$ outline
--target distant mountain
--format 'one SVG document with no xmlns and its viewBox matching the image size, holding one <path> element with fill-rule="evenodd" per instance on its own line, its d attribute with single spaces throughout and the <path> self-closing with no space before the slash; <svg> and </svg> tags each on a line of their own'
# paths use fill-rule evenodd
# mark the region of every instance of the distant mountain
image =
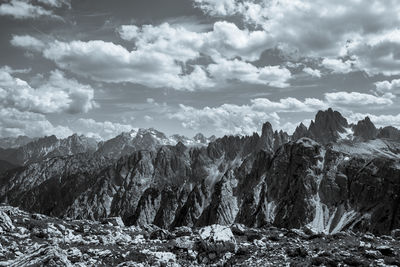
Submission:
<svg viewBox="0 0 400 267">
<path fill-rule="evenodd" d="M 99 145 L 99 150 L 95 153 L 113 158 L 118 158 L 124 155 L 129 155 L 135 151 L 142 150 L 156 151 L 160 147 L 166 145 L 175 145 L 180 142 L 187 146 L 196 146 L 200 145 L 205 146 L 211 141 L 216 139 L 214 136 L 207 138 L 199 132 L 193 139 L 176 134 L 168 137 L 163 133 L 152 128 L 148 129 L 131 130 L 130 132 L 125 132 Z"/>
<path fill-rule="evenodd" d="M 40 138 L 17 148 L 4 149 L 0 155 L 0 159 L 15 165 L 24 165 L 30 163 L 37 162 L 50 157 L 71 155 L 88 152 L 94 152 L 97 148 L 97 143 L 94 139 L 88 138 L 83 135 L 79 136 L 76 134 L 64 139 L 58 139 L 55 135 L 51 136 Z"/>
<path fill-rule="evenodd" d="M 330 109 L 317 112 L 315 119 L 308 128 L 300 124 L 292 136 L 282 131 L 274 131 L 270 123 L 264 123 L 260 132 L 249 136 L 226 136 L 202 145 L 209 140 L 198 134 L 192 139 L 177 135 L 169 137 L 153 129 L 134 130 L 99 144 L 96 152 L 71 153 L 90 149 L 71 149 L 73 142 L 64 142 L 69 150 L 55 149 L 70 155 L 47 157 L 48 153 L 40 159 L 23 167 L 5 172 L 0 177 L 0 201 L 32 211 L 62 217 L 99 220 L 105 217 L 120 216 L 127 225 L 141 225 L 154 224 L 164 228 L 240 223 L 250 227 L 276 226 L 282 228 L 306 228 L 311 232 L 328 234 L 348 230 L 386 234 L 400 226 L 400 142 L 397 128 L 377 129 L 367 117 L 353 126 L 338 112 Z"/>
<path fill-rule="evenodd" d="M 19 136 L 17 137 L 12 137 L 0 138 L 0 148 L 6 149 L 11 148 L 17 148 L 25 145 L 32 141 L 36 140 L 36 138 L 32 138 L 25 136 Z"/>
</svg>

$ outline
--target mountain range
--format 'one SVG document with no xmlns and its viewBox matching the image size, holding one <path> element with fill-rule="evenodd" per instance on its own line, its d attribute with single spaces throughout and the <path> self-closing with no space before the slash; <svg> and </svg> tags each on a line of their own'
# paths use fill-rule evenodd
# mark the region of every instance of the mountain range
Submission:
<svg viewBox="0 0 400 267">
<path fill-rule="evenodd" d="M 264 123 L 260 132 L 249 136 L 204 137 L 201 133 L 192 138 L 176 135 L 168 137 L 155 129 L 141 129 L 123 133 L 109 140 L 100 142 L 84 136 L 73 135 L 65 139 L 59 139 L 53 136 L 36 139 L 29 142 L 10 139 L 1 141 L 0 160 L 0 202 L 19 207 L 25 210 L 63 218 L 100 220 L 107 217 L 120 216 L 126 225 L 141 225 L 154 224 L 163 228 L 240 223 L 250 227 L 276 226 L 283 228 L 305 228 L 318 233 L 335 233 L 347 229 L 378 234 L 385 234 L 400 227 L 400 130 L 394 127 L 376 128 L 368 117 L 355 124 L 350 124 L 339 112 L 329 109 L 317 113 L 309 128 L 300 123 L 292 135 L 282 131 L 274 131 L 270 123 Z"/>
</svg>

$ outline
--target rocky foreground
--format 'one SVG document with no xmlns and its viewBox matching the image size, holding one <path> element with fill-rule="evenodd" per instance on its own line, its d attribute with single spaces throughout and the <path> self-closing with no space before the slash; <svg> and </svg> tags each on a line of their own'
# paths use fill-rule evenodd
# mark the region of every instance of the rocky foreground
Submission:
<svg viewBox="0 0 400 267">
<path fill-rule="evenodd" d="M 38 214 L 32 214 L 10 206 L 0 206 L 0 266 L 400 266 L 400 230 L 394 230 L 391 235 L 375 236 L 370 233 L 341 232 L 331 235 L 317 234 L 306 228 L 288 230 L 271 227 L 255 229 L 236 224 L 229 226 L 213 225 L 200 228 L 179 227 L 169 231 L 151 225 L 139 227 L 135 226 L 125 227 L 120 217 L 108 218 L 101 222 L 86 220 L 63 220 Z"/>
</svg>

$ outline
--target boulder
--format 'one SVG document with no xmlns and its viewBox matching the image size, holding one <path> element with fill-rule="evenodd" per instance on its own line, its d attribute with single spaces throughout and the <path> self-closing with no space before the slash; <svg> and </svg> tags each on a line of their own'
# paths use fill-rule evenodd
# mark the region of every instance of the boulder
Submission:
<svg viewBox="0 0 400 267">
<path fill-rule="evenodd" d="M 0 227 L 4 230 L 13 230 L 15 228 L 10 218 L 5 212 L 1 211 L 0 212 Z"/>
<path fill-rule="evenodd" d="M 391 236 L 396 239 L 400 239 L 400 229 L 394 229 L 393 231 L 392 229 Z"/>
<path fill-rule="evenodd" d="M 221 254 L 227 252 L 236 252 L 237 246 L 236 240 L 230 228 L 226 226 L 218 225 L 211 225 L 205 227 L 201 229 L 199 233 L 200 239 L 202 246 L 206 251 L 211 252 L 216 252 L 217 254 Z"/>
<path fill-rule="evenodd" d="M 170 241 L 169 245 L 172 249 L 173 248 L 188 250 L 193 250 L 195 243 L 190 237 L 186 236 L 182 236 Z"/>
<path fill-rule="evenodd" d="M 180 226 L 182 227 L 178 227 L 174 229 L 173 233 L 175 236 L 176 237 L 186 236 L 190 236 L 193 232 L 191 228 L 186 226 Z"/>
<path fill-rule="evenodd" d="M 157 239 L 162 240 L 166 240 L 171 239 L 172 236 L 170 232 L 164 229 L 160 229 L 153 231 L 150 235 L 150 239 L 154 240 Z"/>
<path fill-rule="evenodd" d="M 107 217 L 109 218 L 104 218 L 102 221 L 103 224 L 107 224 L 107 223 L 112 225 L 115 226 L 125 227 L 125 225 L 121 218 L 122 217 Z"/>
<path fill-rule="evenodd" d="M 231 231 L 236 235 L 241 236 L 245 234 L 246 230 L 246 226 L 242 224 L 238 223 L 233 223 L 231 227 Z"/>
</svg>

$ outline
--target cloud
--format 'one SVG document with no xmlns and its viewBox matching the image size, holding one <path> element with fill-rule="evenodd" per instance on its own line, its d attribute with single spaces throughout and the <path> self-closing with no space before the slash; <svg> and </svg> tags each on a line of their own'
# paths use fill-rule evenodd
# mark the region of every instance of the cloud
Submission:
<svg viewBox="0 0 400 267">
<path fill-rule="evenodd" d="M 210 15 L 225 19 L 232 19 L 241 16 L 246 26 L 265 30 L 268 34 L 269 43 L 264 48 L 280 47 L 289 56 L 296 54 L 302 57 L 310 57 L 332 59 L 343 57 L 348 57 L 355 60 L 353 68 L 365 71 L 371 76 L 380 73 L 391 75 L 400 73 L 399 40 L 399 31 L 398 26 L 400 22 L 400 7 L 395 0 L 384 1 L 374 0 L 359 1 L 333 0 L 282 0 L 278 1 L 252 0 L 193 0 L 194 5 Z M 350 66 L 333 64 L 334 70 L 343 73 L 350 71 Z M 329 61 L 325 63 L 341 63 Z"/>
<path fill-rule="evenodd" d="M 98 122 L 93 119 L 81 118 L 71 123 L 71 127 L 76 133 L 83 134 L 89 137 L 93 137 L 100 140 L 107 140 L 116 136 L 122 132 L 127 132 L 133 129 L 137 129 L 132 126 L 133 125 L 128 124 L 124 124 L 116 123 L 108 121 Z"/>
<path fill-rule="evenodd" d="M 266 121 L 270 121 L 275 129 L 283 129 L 291 131 L 298 125 L 288 122 L 281 125 L 280 114 L 285 113 L 314 113 L 320 110 L 324 110 L 330 107 L 338 109 L 349 114 L 349 108 L 356 107 L 384 107 L 393 103 L 389 96 L 377 97 L 377 96 L 355 92 L 336 92 L 324 94 L 324 99 L 308 98 L 301 100 L 291 97 L 280 99 L 277 101 L 272 101 L 267 98 L 258 98 L 250 100 L 250 104 L 239 105 L 229 104 L 225 104 L 215 107 L 211 107 L 197 108 L 181 104 L 180 109 L 176 112 L 169 113 L 169 118 L 178 120 L 184 128 L 195 130 L 208 130 L 222 134 L 235 134 L 248 135 L 260 129 L 260 126 Z M 387 121 L 391 118 L 387 117 Z"/>
<path fill-rule="evenodd" d="M 228 104 L 225 104 L 214 108 L 206 107 L 202 109 L 198 109 L 189 106 L 181 105 L 179 111 L 169 116 L 170 118 L 179 120 L 184 128 L 195 130 L 202 130 L 211 129 L 218 134 L 235 134 L 248 135 L 259 130 L 263 122 L 268 121 L 272 121 L 278 124 L 279 116 L 275 113 L 267 113 L 260 111 L 254 111 L 251 106 L 246 105 L 240 106 Z"/>
<path fill-rule="evenodd" d="M 64 5 L 70 8 L 71 6 L 71 1 L 69 0 L 38 0 L 38 2 L 39 2 L 46 5 L 57 8 L 60 8 Z"/>
<path fill-rule="evenodd" d="M 34 37 L 27 35 L 13 35 L 13 36 L 10 42 L 13 46 L 26 48 L 26 49 L 39 52 L 45 48 L 45 43 Z"/>
<path fill-rule="evenodd" d="M 291 77 L 290 71 L 283 67 L 275 66 L 256 67 L 250 63 L 235 59 L 231 61 L 225 59 L 225 56 L 231 57 L 240 52 L 246 51 L 246 57 L 253 57 L 253 51 L 245 49 L 246 45 L 241 45 L 240 37 L 238 42 L 229 46 L 220 45 L 225 48 L 214 49 L 219 56 L 213 55 L 216 62 L 207 66 L 195 65 L 185 66 L 185 62 L 190 59 L 195 59 L 200 52 L 192 50 L 184 45 L 191 42 L 192 38 L 188 35 L 179 44 L 169 40 L 159 41 L 163 33 L 158 30 L 165 26 L 167 31 L 170 27 L 166 25 L 157 28 L 151 27 L 143 28 L 140 36 L 131 38 L 138 38 L 136 50 L 129 51 L 122 46 L 113 43 L 96 40 L 86 42 L 80 41 L 65 42 L 55 41 L 47 43 L 42 52 L 44 57 L 55 62 L 59 68 L 66 69 L 76 74 L 91 78 L 96 81 L 114 83 L 131 82 L 155 88 L 171 88 L 192 91 L 213 88 L 235 78 L 243 82 L 269 85 L 279 87 L 284 87 L 288 86 L 287 80 Z M 14 36 L 11 41 L 13 45 L 37 51 L 41 49 L 42 42 L 33 37 L 21 36 Z M 170 33 L 168 38 L 184 34 Z M 242 38 L 245 44 L 246 36 Z M 210 45 L 203 51 L 209 50 Z M 196 34 L 193 33 L 196 41 Z"/>
<path fill-rule="evenodd" d="M 354 58 L 355 60 L 355 66 L 359 69 L 364 70 L 371 76 L 377 74 L 383 74 L 388 76 L 400 74 L 400 29 L 390 29 L 379 33 L 369 35 L 368 37 L 361 37 L 348 44 L 346 50 L 346 54 Z"/>
<path fill-rule="evenodd" d="M 352 66 L 353 63 L 349 60 L 344 61 L 340 59 L 332 59 L 326 58 L 322 60 L 321 65 L 326 68 L 330 70 L 332 70 L 333 73 L 348 73 L 352 71 L 353 71 Z"/>
<path fill-rule="evenodd" d="M 374 124 L 378 127 L 392 126 L 400 129 L 400 114 L 394 115 L 376 115 L 368 113 L 350 113 L 348 116 L 349 121 L 355 123 L 363 119 L 368 116 Z"/>
<path fill-rule="evenodd" d="M 11 16 L 16 19 L 35 19 L 41 17 L 49 17 L 54 19 L 58 19 L 63 20 L 60 16 L 54 14 L 52 10 L 48 10 L 41 6 L 33 4 L 28 0 L 22 1 L 24 0 L 12 0 L 8 2 L 0 5 L 0 15 L 7 16 Z M 60 3 L 69 3 L 69 1 L 49 0 L 39 0 L 39 2 L 48 4 L 53 7 L 60 7 L 63 5 Z"/>
<path fill-rule="evenodd" d="M 226 104 L 216 107 L 206 107 L 199 109 L 181 104 L 179 111 L 169 114 L 170 119 L 176 119 L 181 122 L 182 127 L 195 130 L 202 130 L 206 129 L 211 130 L 220 134 L 234 134 L 249 135 L 259 130 L 264 122 L 270 121 L 275 129 L 280 129 L 280 118 L 278 113 L 285 112 L 312 112 L 327 107 L 321 100 L 308 98 L 303 101 L 293 98 L 281 99 L 278 103 L 265 98 L 252 99 L 249 105 L 242 105 Z"/>
<path fill-rule="evenodd" d="M 98 40 L 94 40 L 86 42 L 80 41 L 64 42 L 56 41 L 48 43 L 46 47 L 42 52 L 44 57 L 55 62 L 59 68 L 65 69 L 82 76 L 89 77 L 96 81 L 112 83 L 117 83 L 128 82 L 142 84 L 151 87 L 155 87 L 174 88 L 178 90 L 192 90 L 210 87 L 206 74 L 200 66 L 194 68 L 192 72 L 188 73 L 184 73 L 181 65 L 172 57 L 157 51 L 135 50 L 129 51 L 122 46 L 110 42 L 106 42 Z M 32 47 L 28 43 L 25 48 Z M 18 46 L 23 46 L 20 42 Z"/>
<path fill-rule="evenodd" d="M 57 136 L 63 138 L 68 136 L 72 134 L 72 131 L 68 127 L 60 126 L 55 126 L 47 120 L 44 115 L 27 111 L 21 111 L 17 109 L 13 108 L 0 108 L 0 136 L 5 137 L 10 136 L 14 137 L 20 135 L 25 135 L 33 137 L 38 137 L 55 134 Z"/>
<path fill-rule="evenodd" d="M 380 81 L 375 83 L 376 89 L 377 92 L 383 94 L 387 93 L 400 94 L 400 79 L 394 79 L 391 81 Z"/>
<path fill-rule="evenodd" d="M 94 96 L 94 90 L 88 85 L 84 85 L 73 79 L 67 79 L 63 73 L 57 70 L 50 72 L 48 79 L 42 79 L 40 87 L 34 88 L 27 82 L 12 75 L 14 71 L 6 66 L 0 69 L 0 106 L 7 107 L 11 107 L 23 111 L 28 111 L 38 113 L 57 113 L 61 112 L 74 113 L 79 113 L 86 112 L 95 107 Z"/>
<path fill-rule="evenodd" d="M 269 66 L 257 68 L 252 64 L 235 59 L 230 61 L 225 59 L 221 59 L 215 64 L 211 64 L 206 68 L 210 74 L 214 79 L 223 81 L 236 80 L 247 83 L 252 84 L 259 84 L 268 85 L 276 87 L 286 87 L 290 85 L 286 82 L 291 78 L 291 74 L 289 70 L 283 67 L 275 66 Z"/>
<path fill-rule="evenodd" d="M 150 122 L 154 120 L 154 118 L 148 115 L 146 115 L 145 114 L 144 119 L 146 122 Z"/>
<path fill-rule="evenodd" d="M 303 71 L 313 77 L 316 77 L 320 78 L 321 76 L 321 71 L 317 69 L 313 69 L 309 67 L 305 67 L 304 69 L 303 67 Z"/>
<path fill-rule="evenodd" d="M 157 26 L 149 25 L 144 25 L 141 27 L 134 25 L 122 25 L 117 31 L 122 39 L 133 41 L 138 50 L 152 52 L 158 52 L 169 55 L 177 60 L 184 61 L 200 57 L 200 52 L 208 55 L 212 57 L 223 57 L 227 59 L 232 59 L 236 57 L 246 60 L 252 61 L 257 60 L 265 49 L 269 41 L 268 34 L 264 31 L 250 31 L 247 29 L 239 29 L 234 23 L 223 21 L 219 21 L 213 24 L 212 30 L 207 32 L 197 32 L 187 29 L 180 25 L 172 25 L 165 23 Z"/>
<path fill-rule="evenodd" d="M 357 92 L 335 92 L 333 93 L 325 93 L 325 98 L 330 106 L 335 106 L 360 107 L 364 106 L 373 107 L 384 107 L 393 104 L 392 98 L 394 96 L 390 94 L 386 94 L 382 96 L 375 96 L 370 94 L 366 94 Z"/>
</svg>

